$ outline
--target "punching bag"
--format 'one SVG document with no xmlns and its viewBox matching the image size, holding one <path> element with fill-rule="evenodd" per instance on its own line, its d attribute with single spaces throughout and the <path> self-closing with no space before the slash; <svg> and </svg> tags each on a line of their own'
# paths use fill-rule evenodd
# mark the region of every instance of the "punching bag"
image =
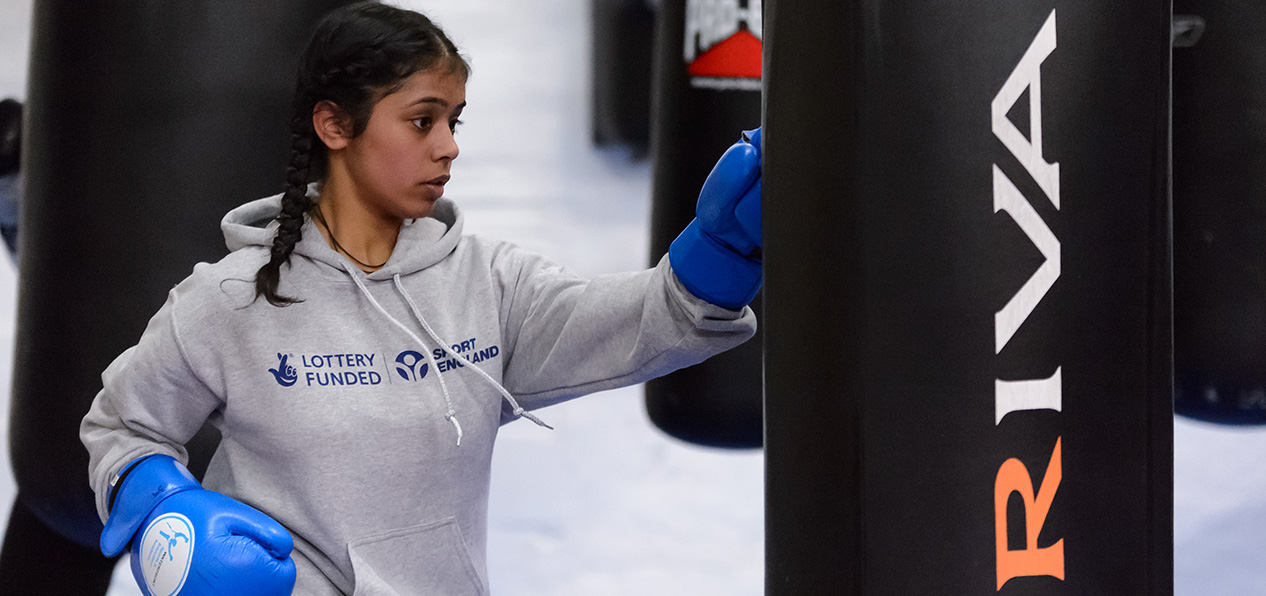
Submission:
<svg viewBox="0 0 1266 596">
<path fill-rule="evenodd" d="M 78 437 L 79 424 L 101 386 L 101 374 L 111 361 L 136 341 L 172 286 L 191 273 L 196 262 L 217 260 L 227 252 L 218 224 L 225 211 L 253 199 L 282 191 L 289 146 L 288 126 L 298 57 L 317 18 L 343 0 L 310 0 L 266 3 L 244 0 L 120 3 L 86 3 L 63 0 L 35 0 L 23 164 L 25 191 L 22 214 L 18 318 L 9 438 L 11 457 L 19 494 L 0 558 L 0 586 L 17 592 L 16 580 L 31 581 L 28 593 L 58 594 L 57 581 L 71 581 L 68 593 L 91 593 L 90 582 L 64 563 L 72 552 L 90 561 L 101 529 L 87 477 L 88 456 Z M 217 437 L 203 432 L 191 446 L 193 469 L 204 469 Z M 50 564 L 57 572 L 35 571 Z"/>
<path fill-rule="evenodd" d="M 766 593 L 771 596 L 959 594 L 1162 596 L 1172 594 L 1172 292 L 1169 203 L 1170 5 L 1162 0 L 1103 3 L 1065 0 L 769 0 L 765 20 L 764 224 L 766 387 Z"/>
<path fill-rule="evenodd" d="M 740 138 L 741 131 L 759 126 L 761 105 L 761 1 L 721 2 L 706 0 L 662 0 L 659 5 L 656 30 L 655 91 L 652 114 L 651 155 L 653 162 L 653 194 L 651 224 L 651 265 L 665 255 L 672 241 L 693 220 L 699 191 L 717 159 Z M 646 405 L 651 421 L 668 434 L 696 444 L 721 447 L 758 447 L 762 444 L 761 399 L 761 339 L 759 330 L 755 339 L 699 364 L 646 382 Z M 759 294 L 751 306 L 759 312 L 761 301 Z"/>
<path fill-rule="evenodd" d="M 1192 46 L 1174 48 L 1173 69 L 1174 99 L 1173 164 L 1174 205 L 1175 411 L 1198 419 L 1231 424 L 1266 424 L 1266 114 L 1266 12 L 1261 3 L 1248 0 L 1175 0 L 1174 12 L 1200 19 L 1204 24 L 1204 34 Z"/>
<path fill-rule="evenodd" d="M 22 104 L 14 99 L 7 98 L 0 101 L 0 177 L 10 176 L 17 173 L 20 163 L 21 134 L 22 124 Z"/>
<path fill-rule="evenodd" d="M 22 104 L 14 99 L 7 98 L 0 101 L 0 235 L 3 239 L 5 248 L 11 258 L 16 258 L 17 219 L 20 188 L 19 172 L 21 148 Z"/>
<path fill-rule="evenodd" d="M 645 157 L 649 142 L 652 59 L 655 10 L 644 0 L 591 0 L 592 52 L 592 121 L 593 142 L 598 146 L 621 145 L 629 147 L 634 156 Z"/>
</svg>

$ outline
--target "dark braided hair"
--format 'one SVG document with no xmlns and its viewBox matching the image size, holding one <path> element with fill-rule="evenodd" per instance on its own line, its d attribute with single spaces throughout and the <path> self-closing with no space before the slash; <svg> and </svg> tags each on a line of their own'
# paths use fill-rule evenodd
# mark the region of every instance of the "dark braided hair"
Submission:
<svg viewBox="0 0 1266 596">
<path fill-rule="evenodd" d="M 277 294 L 281 267 L 289 263 L 306 215 L 315 204 L 307 195 L 308 181 L 324 179 L 328 149 L 316 136 L 312 122 L 313 110 L 317 103 L 327 101 L 334 103 L 351 124 L 351 134 L 356 137 L 365 130 L 375 105 L 381 98 L 399 89 L 413 73 L 444 67 L 464 78 L 469 75 L 469 65 L 441 29 L 425 16 L 418 13 L 373 2 L 361 2 L 334 10 L 319 21 L 299 64 L 293 114 L 290 124 L 291 149 L 280 213 L 276 218 L 279 224 L 270 252 L 270 260 L 255 274 L 256 297 L 262 296 L 273 306 L 286 306 L 300 300 Z"/>
</svg>

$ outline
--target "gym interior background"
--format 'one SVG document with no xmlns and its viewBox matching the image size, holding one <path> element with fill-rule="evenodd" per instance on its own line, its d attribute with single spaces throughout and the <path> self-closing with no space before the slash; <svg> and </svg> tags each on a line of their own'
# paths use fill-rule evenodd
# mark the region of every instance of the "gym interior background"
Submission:
<svg viewBox="0 0 1266 596">
<path fill-rule="evenodd" d="M 559 431 L 545 435 L 512 425 L 504 429 L 494 468 L 489 563 L 494 590 L 509 596 L 588 594 L 707 594 L 754 595 L 763 593 L 763 463 L 760 451 L 701 449 L 668 437 L 647 421 L 641 387 L 585 398 L 549 412 Z M 470 104 L 460 138 L 463 153 L 447 192 L 467 209 L 471 231 L 516 242 L 589 275 L 644 267 L 649 252 L 652 168 L 636 148 L 595 148 L 591 141 L 591 4 L 586 0 L 470 0 L 460 3 L 414 1 L 398 3 L 433 15 L 471 58 L 475 72 L 468 89 Z M 1261 536 L 1266 535 L 1266 431 L 1177 419 L 1174 428 L 1174 564 L 1176 594 L 1256 594 L 1266 587 Z M 0 5 L 0 98 L 25 99 L 31 1 L 5 0 Z M 0 394 L 6 395 L 11 382 L 17 277 L 12 263 L 0 259 Z M 0 529 L 16 490 L 8 467 L 0 475 Z M 136 594 L 125 566 L 120 566 L 111 594 Z M 0 399 L 0 436 L 8 432 L 7 399 Z"/>
</svg>

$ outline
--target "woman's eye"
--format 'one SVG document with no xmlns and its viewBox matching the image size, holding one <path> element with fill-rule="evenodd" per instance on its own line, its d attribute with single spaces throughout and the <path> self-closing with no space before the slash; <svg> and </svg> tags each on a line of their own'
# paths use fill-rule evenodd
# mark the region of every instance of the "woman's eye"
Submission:
<svg viewBox="0 0 1266 596">
<path fill-rule="evenodd" d="M 449 122 L 450 131 L 455 133 L 459 125 L 464 123 L 459 119 L 454 119 Z"/>
<path fill-rule="evenodd" d="M 422 130 L 426 130 L 430 128 L 432 123 L 431 119 L 428 117 L 423 117 L 412 120 L 412 122 L 418 129 Z"/>
</svg>

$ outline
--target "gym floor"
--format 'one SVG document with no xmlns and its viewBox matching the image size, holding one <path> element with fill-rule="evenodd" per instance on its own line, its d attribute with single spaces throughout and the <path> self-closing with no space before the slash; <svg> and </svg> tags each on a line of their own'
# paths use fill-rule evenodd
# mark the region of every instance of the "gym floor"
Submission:
<svg viewBox="0 0 1266 596">
<path fill-rule="evenodd" d="M 638 595 L 702 595 L 755 596 L 763 593 L 763 464 L 760 452 L 728 452 L 695 448 L 668 438 L 651 426 L 642 409 L 642 390 L 637 387 L 603 393 L 543 411 L 541 416 L 559 429 L 552 433 L 521 422 L 503 428 L 494 464 L 488 562 L 494 591 L 501 596 Z M 466 208 L 469 232 L 509 240 L 547 255 L 585 276 L 648 266 L 650 168 L 617 151 L 594 150 L 589 143 L 589 0 L 474 0 L 443 2 L 396 2 L 434 16 L 470 58 L 474 69 L 459 138 L 463 150 L 446 193 Z M 1266 430 L 1220 427 L 1178 419 L 1175 431 L 1175 563 L 1177 595 L 1256 596 L 1266 587 L 1266 542 Z M 0 0 L 0 97 L 24 98 L 32 0 Z M 11 377 L 17 273 L 7 259 L 0 258 L 0 461 L 7 462 L 8 393 Z M 0 532 L 16 489 L 8 465 L 0 465 Z M 116 596 L 140 594 L 122 564 L 110 594 Z"/>
</svg>

